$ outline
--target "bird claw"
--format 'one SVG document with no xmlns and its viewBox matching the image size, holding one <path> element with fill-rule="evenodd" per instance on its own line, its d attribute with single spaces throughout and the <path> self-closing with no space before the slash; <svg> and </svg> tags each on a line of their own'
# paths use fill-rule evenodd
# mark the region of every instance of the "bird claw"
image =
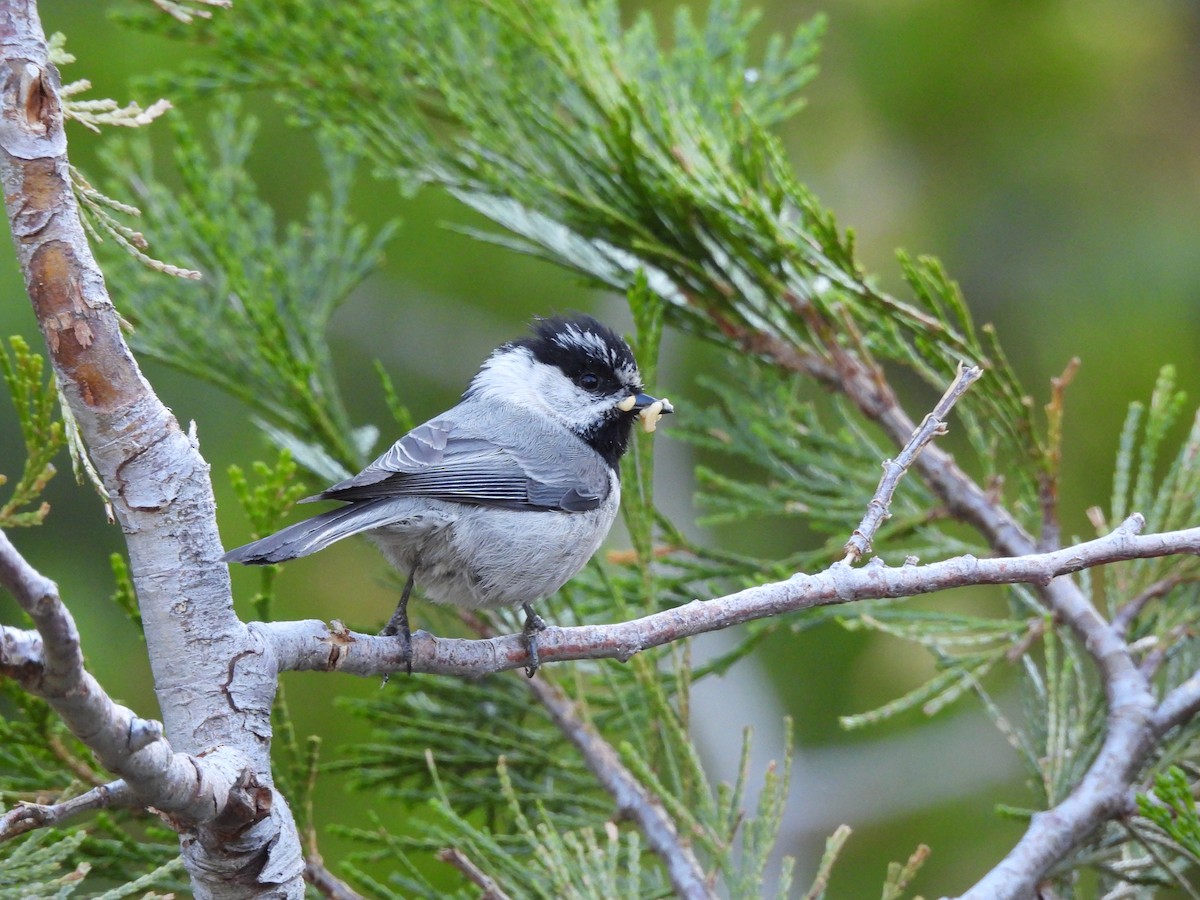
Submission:
<svg viewBox="0 0 1200 900">
<path fill-rule="evenodd" d="M 387 623 L 380 633 L 381 636 L 400 637 L 402 644 L 402 655 L 405 665 L 406 673 L 411 676 L 413 651 L 411 631 L 407 614 L 407 603 L 413 586 L 415 573 L 415 568 L 410 574 L 396 609 Z M 388 683 L 390 675 L 384 674 L 381 687 Z"/>
<path fill-rule="evenodd" d="M 413 653 L 411 631 L 406 614 L 401 617 L 394 614 L 392 618 L 380 633 L 381 636 L 392 637 L 398 637 L 402 645 L 401 655 L 405 665 L 406 674 L 412 675 L 412 659 Z M 386 673 L 383 677 L 383 685 L 387 685 L 390 675 Z"/>
<path fill-rule="evenodd" d="M 526 641 L 529 663 L 525 668 L 525 672 L 528 678 L 533 678 L 536 674 L 540 667 L 540 661 L 537 644 L 537 633 L 544 630 L 548 627 L 543 618 L 531 609 L 530 604 L 526 603 L 522 607 L 526 617 L 523 629 L 523 634 Z"/>
</svg>

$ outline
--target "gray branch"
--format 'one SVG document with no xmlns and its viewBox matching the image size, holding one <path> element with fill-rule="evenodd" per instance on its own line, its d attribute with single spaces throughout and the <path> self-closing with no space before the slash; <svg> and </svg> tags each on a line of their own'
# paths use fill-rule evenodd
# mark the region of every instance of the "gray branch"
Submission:
<svg viewBox="0 0 1200 900">
<path fill-rule="evenodd" d="M 330 900 L 366 900 L 362 896 L 334 874 L 328 869 L 319 853 L 312 851 L 306 855 L 304 875 L 306 881 L 324 897 Z"/>
<path fill-rule="evenodd" d="M 51 804 L 19 803 L 0 817 L 0 841 L 7 840 L 36 829 L 46 827 L 56 827 L 79 815 L 105 808 L 139 806 L 144 805 L 125 781 L 119 780 L 108 784 L 100 785 L 74 797 Z"/>
<path fill-rule="evenodd" d="M 987 900 L 1030 897 L 1047 871 L 1105 821 L 1126 811 L 1129 791 L 1139 769 L 1156 742 L 1154 694 L 1119 632 L 1102 619 L 1077 586 L 1064 580 L 1051 583 L 1046 590 L 1053 610 L 1080 638 L 1100 670 L 1109 710 L 1103 744 L 1081 781 L 1061 804 L 1033 815 L 1029 828 L 1004 859 L 963 895 L 964 900 Z M 1196 554 L 1195 546 L 1179 551 Z"/>
<path fill-rule="evenodd" d="M 1022 583 L 1044 585 L 1063 575 L 1114 562 L 1179 554 L 1200 554 L 1200 528 L 1146 535 L 1138 534 L 1145 521 L 1136 514 L 1107 536 L 1056 551 L 1013 558 L 980 559 L 968 555 L 925 565 L 887 566 L 877 559 L 857 569 L 841 561 L 814 575 L 800 573 L 786 580 L 754 587 L 617 624 L 548 628 L 539 634 L 539 654 L 544 662 L 606 658 L 625 660 L 644 649 L 758 619 L 815 607 L 871 599 L 915 596 L 970 585 Z M 315 620 L 250 624 L 274 650 L 280 670 L 337 671 L 364 676 L 395 673 L 404 667 L 396 639 L 351 632 L 335 621 L 331 626 Z M 527 649 L 522 635 L 508 635 L 480 640 L 439 638 L 422 631 L 413 635 L 413 672 L 474 676 L 527 666 Z"/>
<path fill-rule="evenodd" d="M 478 900 L 511 900 L 511 898 L 496 885 L 494 881 L 461 851 L 452 847 L 443 849 L 436 854 L 437 858 L 459 870 L 468 880 L 481 890 Z"/>
<path fill-rule="evenodd" d="M 158 722 L 139 718 L 127 708 L 115 703 L 85 669 L 77 630 L 72 616 L 58 596 L 57 586 L 29 565 L 0 530 L 0 585 L 10 592 L 34 622 L 39 640 L 31 640 L 30 633 L 6 628 L 0 648 L 0 670 L 16 678 L 26 690 L 48 701 L 71 731 L 93 751 L 108 770 L 122 777 L 140 801 L 188 821 L 211 822 L 224 812 L 235 784 L 240 780 L 242 764 L 236 754 L 219 750 L 201 760 L 173 751 Z M 16 652 L 12 658 L 8 654 L 10 636 Z"/>
<path fill-rule="evenodd" d="M 965 896 L 972 898 L 1028 898 L 1051 867 L 1106 819 L 1120 811 L 1132 777 L 1153 745 L 1153 693 L 1124 639 L 1125 621 L 1110 626 L 1075 583 L 1056 574 L 1036 584 L 1047 608 L 1072 631 L 1098 667 L 1109 711 L 1102 747 L 1080 783 L 1061 805 L 1033 817 L 1030 827 L 1012 851 Z M 792 298 L 798 314 L 806 318 L 816 334 L 828 337 L 823 343 L 830 360 L 779 352 L 771 347 L 757 346 L 756 352 L 769 354 L 782 368 L 805 373 L 850 398 L 864 415 L 879 424 L 897 445 L 902 447 L 916 430 L 879 368 L 867 359 L 861 359 L 828 335 L 829 325 L 798 297 Z M 1021 559 L 1055 554 L 1038 554 L 1038 545 L 1008 510 L 961 469 L 950 454 L 932 444 L 914 460 L 914 468 L 954 518 L 975 528 L 998 554 Z M 1190 537 L 1185 536 L 1179 553 L 1196 553 Z M 756 346 L 753 334 L 737 335 L 748 348 Z M 866 294 L 874 291 L 865 282 L 859 286 Z M 1136 615 L 1136 600 L 1125 616 Z M 1131 530 L 1127 521 L 1117 532 Z"/>
<path fill-rule="evenodd" d="M 1182 725 L 1189 721 L 1200 712 L 1200 671 L 1196 673 L 1169 692 L 1155 711 L 1152 726 L 1157 736 L 1164 736 L 1173 729 Z"/>
<path fill-rule="evenodd" d="M 984 372 L 979 366 L 966 367 L 960 364 L 956 377 L 937 404 L 912 434 L 896 457 L 883 462 L 884 473 L 874 495 L 868 505 L 866 514 L 846 545 L 844 562 L 854 563 L 870 551 L 875 532 L 890 515 L 890 504 L 901 479 L 925 447 L 935 438 L 948 432 L 946 420 L 955 403 Z"/>
<path fill-rule="evenodd" d="M 1156 711 L 1153 695 L 1117 628 L 1104 621 L 1066 575 L 1088 568 L 1129 560 L 1183 554 L 1200 556 L 1200 527 L 1143 536 L 1144 519 L 1136 513 L 1109 535 L 1068 548 L 1018 557 L 983 559 L 967 556 L 925 565 L 887 566 L 877 559 L 858 569 L 841 562 L 816 575 L 798 574 L 789 579 L 617 624 L 547 629 L 538 636 L 542 663 L 571 659 L 628 658 L 643 649 L 757 619 L 808 608 L 867 599 L 911 596 L 971 585 L 1026 583 L 1042 587 L 1057 615 L 1085 641 L 1101 672 L 1110 711 L 1104 744 L 1079 786 L 1061 805 L 1033 817 L 1030 827 L 1009 855 L 964 896 L 972 898 L 1027 898 L 1047 871 L 1102 822 L 1125 811 L 1132 780 L 1158 738 L 1200 711 L 1200 674 L 1173 691 Z M 397 671 L 402 665 L 395 639 L 353 633 L 336 623 L 331 627 L 311 620 L 250 625 L 275 651 L 281 669 L 337 671 L 370 676 Z M 525 641 L 519 634 L 478 640 L 441 639 L 420 631 L 413 639 L 413 671 L 476 676 L 527 665 Z"/>
</svg>

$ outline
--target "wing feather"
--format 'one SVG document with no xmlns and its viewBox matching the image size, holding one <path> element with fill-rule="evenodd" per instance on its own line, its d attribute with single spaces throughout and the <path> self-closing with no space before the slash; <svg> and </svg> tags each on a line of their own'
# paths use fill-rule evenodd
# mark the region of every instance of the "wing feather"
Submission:
<svg viewBox="0 0 1200 900">
<path fill-rule="evenodd" d="M 543 447 L 551 444 L 549 435 L 527 434 L 510 443 L 490 438 L 452 420 L 436 419 L 413 429 L 359 474 L 331 487 L 312 499 L 365 500 L 405 496 L 416 496 L 507 509 L 584 511 L 597 508 L 608 496 L 610 489 L 607 464 L 581 441 L 569 443 L 561 454 L 548 454 Z"/>
</svg>

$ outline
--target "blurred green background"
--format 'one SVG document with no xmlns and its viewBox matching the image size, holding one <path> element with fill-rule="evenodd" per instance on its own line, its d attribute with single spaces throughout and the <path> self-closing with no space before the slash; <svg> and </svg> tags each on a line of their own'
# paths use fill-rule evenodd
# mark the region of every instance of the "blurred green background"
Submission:
<svg viewBox="0 0 1200 900">
<path fill-rule="evenodd" d="M 1045 403 L 1049 380 L 1076 354 L 1084 363 L 1068 394 L 1063 495 L 1064 534 L 1090 535 L 1084 509 L 1107 502 L 1116 437 L 1128 402 L 1146 398 L 1162 363 L 1177 365 L 1180 385 L 1196 396 L 1200 366 L 1200 7 L 1185 2 L 994 2 L 831 0 L 823 3 L 764 3 L 760 38 L 823 12 L 829 25 L 809 107 L 785 127 L 785 138 L 799 175 L 857 236 L 863 261 L 885 286 L 900 290 L 894 249 L 938 255 L 961 285 L 979 321 L 992 321 L 1036 403 Z M 780 716 L 795 716 L 798 752 L 784 850 L 799 857 L 797 881 L 806 886 L 825 835 L 843 820 L 856 829 L 829 893 L 834 897 L 875 896 L 889 860 L 906 858 L 919 841 L 934 851 L 914 889 L 928 897 L 961 891 L 1001 856 L 1021 827 L 994 815 L 994 804 L 1028 802 L 1014 755 L 970 700 L 928 722 L 915 716 L 863 733 L 842 733 L 836 717 L 871 708 L 918 684 L 932 669 L 926 656 L 894 641 L 828 626 L 773 640 L 757 658 L 698 690 L 696 733 L 716 772 L 732 774 L 729 737 L 753 723 L 761 761 L 778 754 Z M 450 405 L 491 347 L 519 333 L 534 314 L 585 308 L 628 328 L 621 300 L 593 291 L 548 265 L 475 242 L 443 226 L 478 222 L 443 195 L 429 190 L 410 200 L 362 173 L 357 189 L 358 213 L 365 222 L 403 221 L 382 268 L 334 319 L 334 347 L 355 421 L 389 421 L 370 363 L 382 360 L 418 420 Z M 146 716 L 156 709 L 142 645 L 112 603 L 108 555 L 123 545 L 93 494 L 64 472 L 51 486 L 52 515 L 45 526 L 12 536 L 34 563 L 59 583 L 80 624 L 91 668 L 112 693 Z M 198 50 L 116 28 L 105 17 L 110 4 L 44 0 L 40 5 L 47 32 L 63 30 L 78 61 L 64 76 L 92 80 L 93 96 L 154 101 L 129 83 Z M 367 545 L 349 542 L 287 568 L 281 578 L 282 616 L 338 617 L 365 629 L 383 621 L 393 600 L 382 562 Z M 227 546 L 242 542 L 247 533 L 224 472 L 270 454 L 238 403 L 155 365 L 146 365 L 147 375 L 184 424 L 194 420 L 213 471 Z M 321 188 L 321 166 L 310 136 L 290 130 L 268 97 L 255 95 L 244 106 L 263 122 L 253 168 L 282 222 L 299 214 L 309 193 Z M 301 729 L 325 733 L 327 760 L 362 727 L 333 707 L 334 697 L 378 691 L 378 682 L 294 674 L 285 680 Z M 675 336 L 667 348 L 658 388 L 673 398 L 699 398 L 692 375 L 723 365 L 710 349 Z M 661 430 L 658 493 L 682 523 L 693 515 L 688 455 Z M 0 334 L 38 335 L 11 255 L 0 266 Z M 361 822 L 362 797 L 346 801 L 338 778 L 323 783 L 320 814 L 325 821 Z M 0 405 L 0 473 L 18 471 L 21 451 L 11 409 Z M 100 136 L 72 127 L 71 161 L 93 172 Z M 666 30 L 675 3 L 626 3 L 628 15 L 647 8 Z M 745 528 L 708 537 L 760 548 L 767 537 Z M 775 527 L 768 546 L 792 549 L 810 538 Z M 966 594 L 937 602 L 995 603 L 994 595 Z M 238 571 L 234 585 L 245 599 L 257 581 Z M 931 399 L 911 396 L 909 413 L 919 418 Z M 14 606 L 0 597 L 2 621 L 16 621 Z M 336 861 L 341 844 L 330 837 L 322 850 Z M 722 645 L 719 636 L 701 643 L 702 654 Z M 185 108 L 169 114 L 198 118 L 202 110 Z M 119 308 L 122 286 L 109 284 Z"/>
</svg>

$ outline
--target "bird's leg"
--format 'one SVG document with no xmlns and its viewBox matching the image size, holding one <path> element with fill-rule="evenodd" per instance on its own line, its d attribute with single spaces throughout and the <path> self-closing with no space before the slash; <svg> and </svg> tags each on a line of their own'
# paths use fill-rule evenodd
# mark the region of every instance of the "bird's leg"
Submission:
<svg viewBox="0 0 1200 900">
<path fill-rule="evenodd" d="M 396 609 L 380 634 L 384 636 L 399 636 L 402 641 L 407 674 L 412 675 L 412 648 L 411 633 L 407 613 L 407 604 L 414 585 L 416 566 L 411 569 Z"/>
<path fill-rule="evenodd" d="M 540 663 L 537 645 L 537 633 L 547 628 L 546 622 L 532 609 L 529 603 L 525 602 L 522 607 L 526 617 L 524 622 L 523 633 L 526 641 L 529 658 L 529 664 L 525 670 L 527 677 L 533 678 L 540 667 Z"/>
</svg>

